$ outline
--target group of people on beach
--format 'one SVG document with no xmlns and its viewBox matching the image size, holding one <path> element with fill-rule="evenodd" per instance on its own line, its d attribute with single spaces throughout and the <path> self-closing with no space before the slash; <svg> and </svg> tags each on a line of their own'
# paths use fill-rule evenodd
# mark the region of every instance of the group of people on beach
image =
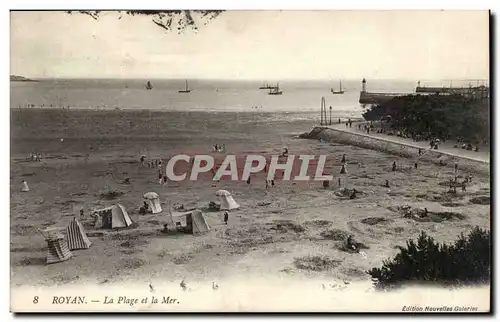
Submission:
<svg viewBox="0 0 500 322">
<path fill-rule="evenodd" d="M 29 160 L 32 161 L 41 161 L 42 159 L 42 155 L 43 154 L 39 153 L 38 154 L 33 152 L 31 154 L 30 152 Z"/>
<path fill-rule="evenodd" d="M 226 146 L 225 144 L 219 145 L 221 144 L 214 144 L 213 147 L 213 152 L 226 152 Z"/>
<path fill-rule="evenodd" d="M 57 108 L 68 109 L 71 107 L 76 107 L 76 105 L 70 106 L 71 105 L 61 106 L 56 106 L 52 104 L 45 104 L 37 105 L 29 103 L 24 103 L 26 104 L 17 104 L 17 108 L 19 109 L 24 108 L 34 108 L 38 106 L 41 108 Z"/>
</svg>

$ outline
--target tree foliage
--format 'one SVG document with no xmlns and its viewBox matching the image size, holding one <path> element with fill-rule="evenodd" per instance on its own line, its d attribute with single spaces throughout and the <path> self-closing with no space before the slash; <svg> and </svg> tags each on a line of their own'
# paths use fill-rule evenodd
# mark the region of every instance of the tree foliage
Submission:
<svg viewBox="0 0 500 322">
<path fill-rule="evenodd" d="M 491 274 L 491 237 L 490 232 L 476 227 L 466 236 L 462 233 L 453 245 L 436 243 L 433 238 L 422 232 L 415 243 L 412 239 L 406 242 L 406 247 L 399 247 L 400 252 L 391 260 L 384 261 L 382 268 L 373 268 L 366 273 L 371 274 L 377 289 L 386 290 L 393 289 L 409 283 L 428 283 L 454 286 L 489 283 Z"/>
<path fill-rule="evenodd" d="M 153 23 L 168 32 L 176 30 L 179 34 L 186 30 L 198 31 L 200 24 L 206 25 L 219 16 L 224 10 L 129 10 L 127 11 L 116 11 L 119 15 L 118 19 L 121 19 L 122 15 L 127 15 L 134 16 L 138 15 L 151 17 Z M 98 21 L 103 11 L 78 10 L 80 11 L 65 11 L 69 14 L 78 13 L 87 15 Z"/>
<path fill-rule="evenodd" d="M 380 105 L 376 105 L 367 110 L 363 115 L 366 120 L 371 121 L 379 120 L 385 116 L 390 115 L 391 119 L 391 126 L 395 129 L 417 134 L 421 135 L 426 134 L 443 139 L 454 139 L 458 136 L 471 143 L 489 138 L 489 100 L 486 98 L 470 98 L 459 95 L 409 95 L 397 97 Z"/>
</svg>

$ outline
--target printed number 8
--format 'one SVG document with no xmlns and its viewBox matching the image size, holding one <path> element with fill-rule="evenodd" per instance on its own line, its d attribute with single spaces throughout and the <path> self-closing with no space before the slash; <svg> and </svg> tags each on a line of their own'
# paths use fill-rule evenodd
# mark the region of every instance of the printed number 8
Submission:
<svg viewBox="0 0 500 322">
<path fill-rule="evenodd" d="M 38 302 L 39 297 L 37 296 L 35 296 L 33 300 L 33 303 L 35 304 L 39 303 Z"/>
</svg>

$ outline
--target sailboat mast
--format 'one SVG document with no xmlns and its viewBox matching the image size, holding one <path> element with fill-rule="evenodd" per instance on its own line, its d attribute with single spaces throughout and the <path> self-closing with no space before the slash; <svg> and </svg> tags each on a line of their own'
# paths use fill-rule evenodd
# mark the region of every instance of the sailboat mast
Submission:
<svg viewBox="0 0 500 322">
<path fill-rule="evenodd" d="M 342 92 L 342 81 L 341 80 L 339 81 L 340 85 L 340 92 Z"/>
</svg>

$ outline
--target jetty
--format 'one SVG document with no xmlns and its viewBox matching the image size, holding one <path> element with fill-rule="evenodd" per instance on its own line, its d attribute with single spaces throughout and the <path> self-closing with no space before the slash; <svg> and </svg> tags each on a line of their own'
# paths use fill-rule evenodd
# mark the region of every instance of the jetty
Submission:
<svg viewBox="0 0 500 322">
<path fill-rule="evenodd" d="M 489 87 L 485 85 L 470 86 L 466 87 L 457 87 L 447 86 L 437 87 L 421 86 L 419 80 L 415 89 L 415 93 L 406 93 L 368 92 L 366 89 L 366 79 L 363 78 L 362 83 L 362 89 L 360 93 L 359 102 L 361 104 L 381 104 L 390 100 L 396 97 L 414 95 L 460 95 L 468 97 L 483 98 L 489 98 Z"/>
<path fill-rule="evenodd" d="M 429 148 L 428 142 L 415 142 L 410 139 L 397 137 L 389 137 L 383 134 L 372 133 L 368 134 L 359 132 L 356 126 L 345 128 L 343 124 L 331 124 L 333 125 L 314 126 L 311 131 L 301 134 L 300 137 L 306 139 L 316 139 L 325 142 L 335 142 L 383 152 L 412 159 L 418 158 L 418 160 L 430 162 L 437 164 L 444 161 L 448 167 L 452 168 L 455 162 L 459 162 L 461 168 L 467 171 L 490 174 L 490 150 L 483 150 L 479 152 L 469 151 L 452 147 L 452 143 L 441 144 L 439 150 L 434 150 Z M 422 155 L 417 154 L 419 150 L 423 151 Z M 361 122 L 361 124 L 366 124 L 366 122 Z"/>
<path fill-rule="evenodd" d="M 470 83 L 468 87 L 452 87 L 450 84 L 450 87 L 438 87 L 420 86 L 420 81 L 418 81 L 416 89 L 416 93 L 420 93 L 442 95 L 460 95 L 472 97 L 484 98 L 488 98 L 490 93 L 489 87 L 485 85 L 481 85 L 473 86 Z"/>
<path fill-rule="evenodd" d="M 359 103 L 362 104 L 380 104 L 388 101 L 394 98 L 395 97 L 401 96 L 412 95 L 412 93 L 385 93 L 367 92 L 366 89 L 366 80 L 367 79 L 363 78 L 362 83 L 362 89 L 360 93 Z"/>
</svg>

